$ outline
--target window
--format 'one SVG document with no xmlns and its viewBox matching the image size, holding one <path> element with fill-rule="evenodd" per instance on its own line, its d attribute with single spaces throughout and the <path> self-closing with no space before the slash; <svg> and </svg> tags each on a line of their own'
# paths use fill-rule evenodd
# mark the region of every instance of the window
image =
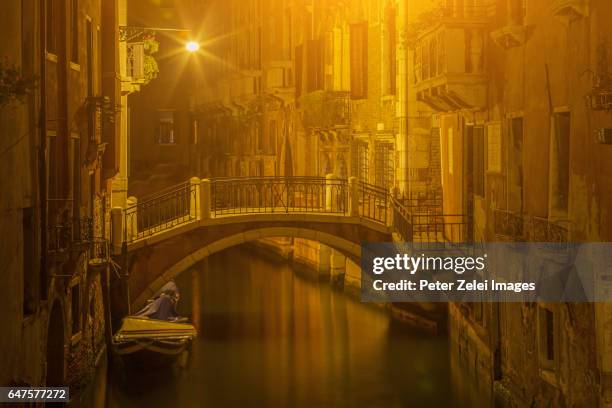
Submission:
<svg viewBox="0 0 612 408">
<path fill-rule="evenodd" d="M 388 50 L 389 83 L 389 87 L 388 94 L 392 95 L 396 95 L 396 76 L 397 72 L 396 51 L 396 36 L 397 34 L 396 27 L 395 8 L 390 6 L 386 9 L 386 20 L 388 40 L 387 44 Z"/>
<path fill-rule="evenodd" d="M 322 39 L 308 40 L 307 55 L 308 64 L 307 69 L 307 92 L 311 92 L 324 89 L 324 42 Z"/>
<path fill-rule="evenodd" d="M 75 137 L 71 137 L 72 149 L 72 174 L 73 196 L 73 201 L 76 208 L 80 208 L 81 196 L 80 198 L 81 180 L 81 165 L 80 144 L 80 140 Z"/>
<path fill-rule="evenodd" d="M 508 193 L 510 210 L 522 212 L 523 173 L 523 117 L 511 118 L 509 123 L 510 137 L 508 145 Z"/>
<path fill-rule="evenodd" d="M 36 236 L 34 220 L 34 211 L 32 207 L 23 208 L 22 213 L 23 250 L 22 254 L 23 266 L 23 311 L 24 317 L 35 312 L 37 307 L 36 272 L 35 260 L 36 244 Z"/>
<path fill-rule="evenodd" d="M 552 135 L 550 167 L 550 174 L 549 181 L 551 185 L 550 191 L 551 195 L 550 199 L 552 212 L 567 214 L 569 198 L 569 179 L 570 175 L 569 168 L 570 150 L 569 152 L 570 142 L 571 116 L 569 112 L 559 112 L 554 114 L 554 130 Z"/>
<path fill-rule="evenodd" d="M 276 150 L 277 138 L 277 125 L 275 120 L 271 120 L 269 126 L 268 136 L 268 140 L 265 146 L 265 153 L 268 154 L 274 154 Z"/>
<path fill-rule="evenodd" d="M 554 312 L 547 307 L 540 306 L 538 309 L 538 322 L 539 342 L 538 340 L 540 361 L 542 368 L 551 370 L 555 368 L 556 351 L 555 320 Z"/>
<path fill-rule="evenodd" d="M 453 175 L 454 173 L 454 128 L 449 126 L 447 134 L 447 166 L 449 175 Z"/>
<path fill-rule="evenodd" d="M 351 93 L 351 98 L 356 99 L 362 99 L 367 97 L 367 64 L 368 60 L 367 43 L 367 22 L 350 25 L 350 71 Z"/>
<path fill-rule="evenodd" d="M 87 19 L 86 24 L 87 51 L 87 96 L 93 96 L 94 92 L 94 80 L 93 76 L 94 62 L 93 57 L 94 47 L 94 43 L 92 21 L 89 19 Z"/>
<path fill-rule="evenodd" d="M 55 4 L 54 0 L 46 0 L 46 22 L 45 20 L 46 28 L 46 50 L 48 53 L 55 54 L 56 52 L 56 35 L 55 12 Z"/>
<path fill-rule="evenodd" d="M 192 144 L 197 145 L 198 143 L 199 137 L 199 123 L 197 119 L 192 119 Z"/>
<path fill-rule="evenodd" d="M 156 140 L 157 144 L 175 144 L 174 117 L 174 111 L 158 111 L 158 123 L 157 127 Z"/>
<path fill-rule="evenodd" d="M 76 283 L 71 289 L 71 327 L 72 331 L 71 333 L 73 336 L 77 334 L 81 331 L 80 300 L 81 300 L 80 293 L 80 284 Z"/>
<path fill-rule="evenodd" d="M 302 79 L 303 75 L 303 45 L 298 45 L 295 49 L 295 84 L 296 100 L 301 96 L 303 85 Z"/>
<path fill-rule="evenodd" d="M 358 140 L 354 140 L 353 150 L 354 154 L 352 164 L 352 175 L 356 177 L 360 180 L 365 182 L 369 182 L 369 165 L 368 161 L 369 157 L 368 152 L 368 143 L 364 141 Z"/>
<path fill-rule="evenodd" d="M 484 128 L 476 125 L 473 129 L 472 137 L 473 139 L 472 147 L 473 145 L 473 189 L 474 195 L 484 197 L 485 193 L 485 183 L 484 136 Z"/>
<path fill-rule="evenodd" d="M 394 182 L 394 153 L 393 142 L 383 141 L 377 141 L 375 144 L 375 184 L 378 186 L 383 187 L 388 189 L 392 187 Z"/>
<path fill-rule="evenodd" d="M 78 51 L 79 53 L 79 45 L 78 41 L 79 37 L 79 23 L 78 25 L 79 17 L 79 6 L 78 0 L 72 0 L 71 5 L 71 25 L 72 23 L 71 32 L 71 62 L 78 64 L 79 60 Z"/>
<path fill-rule="evenodd" d="M 48 132 L 47 143 L 47 190 L 49 199 L 54 199 L 58 198 L 58 165 L 57 140 L 55 133 Z"/>
<path fill-rule="evenodd" d="M 501 146 L 501 127 L 499 123 L 492 123 L 487 125 L 487 171 L 499 173 L 501 170 L 502 155 Z"/>
</svg>

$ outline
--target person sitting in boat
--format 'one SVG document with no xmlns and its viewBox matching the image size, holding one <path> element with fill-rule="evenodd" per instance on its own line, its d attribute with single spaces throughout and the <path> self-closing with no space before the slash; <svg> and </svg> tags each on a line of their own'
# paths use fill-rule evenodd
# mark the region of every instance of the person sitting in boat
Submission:
<svg viewBox="0 0 612 408">
<path fill-rule="evenodd" d="M 180 296 L 178 288 L 174 282 L 170 281 L 160 289 L 160 291 L 152 298 L 148 302 L 146 306 L 135 314 L 135 316 L 147 317 L 152 319 L 174 321 L 184 320 L 178 314 L 176 310 L 176 306 Z"/>
</svg>

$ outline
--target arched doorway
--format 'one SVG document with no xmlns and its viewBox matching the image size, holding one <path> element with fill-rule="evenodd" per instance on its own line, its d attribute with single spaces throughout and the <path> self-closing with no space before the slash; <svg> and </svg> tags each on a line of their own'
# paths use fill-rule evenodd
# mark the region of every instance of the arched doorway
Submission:
<svg viewBox="0 0 612 408">
<path fill-rule="evenodd" d="M 65 376 L 64 369 L 64 322 L 62 308 L 59 301 L 55 300 L 50 315 L 47 336 L 46 363 L 46 386 L 64 386 L 64 380 Z"/>
</svg>

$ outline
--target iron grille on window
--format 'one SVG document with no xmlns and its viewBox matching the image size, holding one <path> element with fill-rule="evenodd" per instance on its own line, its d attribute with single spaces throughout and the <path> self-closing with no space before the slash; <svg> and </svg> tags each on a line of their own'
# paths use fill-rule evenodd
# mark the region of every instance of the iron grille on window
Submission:
<svg viewBox="0 0 612 408">
<path fill-rule="evenodd" d="M 352 175 L 356 177 L 361 181 L 368 182 L 369 178 L 368 145 L 366 142 L 357 140 L 354 143 L 353 148 L 354 154 L 352 162 Z"/>
<path fill-rule="evenodd" d="M 174 113 L 171 111 L 159 111 L 158 114 L 157 139 L 157 144 L 175 144 L 174 119 Z"/>
<path fill-rule="evenodd" d="M 375 185 L 386 188 L 392 188 L 394 181 L 394 151 L 392 142 L 380 141 L 375 143 Z"/>
</svg>

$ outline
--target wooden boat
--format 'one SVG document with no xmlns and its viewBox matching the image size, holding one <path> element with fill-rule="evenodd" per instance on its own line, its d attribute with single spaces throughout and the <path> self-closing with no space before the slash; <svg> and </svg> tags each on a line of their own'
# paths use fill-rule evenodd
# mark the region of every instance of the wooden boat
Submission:
<svg viewBox="0 0 612 408">
<path fill-rule="evenodd" d="M 161 320 L 138 316 L 128 316 L 123 319 L 121 327 L 113 337 L 112 341 L 114 353 L 119 356 L 125 361 L 135 362 L 140 365 L 156 365 L 169 363 L 177 360 L 178 356 L 186 356 L 192 341 L 197 335 L 197 331 L 192 324 L 173 321 Z"/>
</svg>

